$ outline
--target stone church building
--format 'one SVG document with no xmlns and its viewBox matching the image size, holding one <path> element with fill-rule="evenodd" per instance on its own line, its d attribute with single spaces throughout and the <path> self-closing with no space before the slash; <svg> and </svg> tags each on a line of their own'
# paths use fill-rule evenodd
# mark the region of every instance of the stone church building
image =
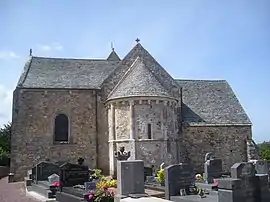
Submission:
<svg viewBox="0 0 270 202">
<path fill-rule="evenodd" d="M 28 170 L 37 163 L 48 158 L 51 162 L 60 161 L 76 162 L 79 157 L 84 158 L 86 164 L 93 168 L 101 168 L 106 174 L 113 173 L 116 166 L 114 153 L 121 146 L 132 153 L 130 159 L 142 159 L 147 167 L 153 166 L 157 169 L 162 162 L 169 164 L 181 162 L 190 162 L 198 171 L 202 171 L 204 160 L 204 155 L 208 152 L 212 152 L 223 160 L 224 172 L 228 170 L 236 161 L 247 161 L 247 141 L 252 138 L 251 123 L 229 84 L 224 80 L 193 80 L 175 79 L 160 65 L 142 45 L 138 42 L 122 60 L 113 49 L 107 59 L 78 59 L 37 57 L 31 55 L 26 63 L 13 95 L 13 100 L 11 150 L 11 172 L 15 172 L 15 180 L 22 180 Z"/>
</svg>

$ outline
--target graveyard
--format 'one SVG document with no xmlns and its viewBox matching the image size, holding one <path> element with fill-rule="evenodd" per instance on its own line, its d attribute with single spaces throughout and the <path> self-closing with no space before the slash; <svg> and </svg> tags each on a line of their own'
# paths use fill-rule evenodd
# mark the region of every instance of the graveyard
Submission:
<svg viewBox="0 0 270 202">
<path fill-rule="evenodd" d="M 260 160 L 252 160 L 248 162 L 242 162 L 236 163 L 231 167 L 231 171 L 226 173 L 222 171 L 222 160 L 216 157 L 212 152 L 205 154 L 204 173 L 196 173 L 192 165 L 185 163 L 181 163 L 167 166 L 163 163 L 158 171 L 154 172 L 152 168 L 145 167 L 143 160 L 129 160 L 131 154 L 122 148 L 114 154 L 117 162 L 117 172 L 115 176 L 103 176 L 101 169 L 94 169 L 84 164 L 84 159 L 79 158 L 77 163 L 61 162 L 52 162 L 48 159 L 39 163 L 27 172 L 24 182 L 27 192 L 34 192 L 46 198 L 46 201 L 67 202 L 73 202 L 86 201 L 90 202 L 101 201 L 101 202 L 110 201 L 122 202 L 129 201 L 161 201 L 192 202 L 196 201 L 209 202 L 266 202 L 270 201 L 269 177 L 269 168 L 267 162 Z"/>
</svg>

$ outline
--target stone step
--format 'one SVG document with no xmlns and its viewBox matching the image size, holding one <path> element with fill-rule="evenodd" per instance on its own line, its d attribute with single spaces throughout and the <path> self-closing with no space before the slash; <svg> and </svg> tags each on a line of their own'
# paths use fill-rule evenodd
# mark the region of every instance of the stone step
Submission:
<svg viewBox="0 0 270 202">
<path fill-rule="evenodd" d="M 67 193 L 61 192 L 57 192 L 56 195 L 56 201 L 61 202 L 78 202 L 87 201 L 83 199 L 83 198 L 72 195 Z"/>
</svg>

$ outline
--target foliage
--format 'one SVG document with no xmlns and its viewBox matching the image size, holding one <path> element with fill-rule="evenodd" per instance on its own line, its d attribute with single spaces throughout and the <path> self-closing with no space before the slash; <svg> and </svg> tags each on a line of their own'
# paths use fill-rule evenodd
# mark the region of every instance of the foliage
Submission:
<svg viewBox="0 0 270 202">
<path fill-rule="evenodd" d="M 88 201 L 100 202 L 107 201 L 114 201 L 114 196 L 117 183 L 117 182 L 118 181 L 110 179 L 112 180 L 102 180 L 97 184 L 97 188 L 96 191 L 92 191 L 89 195 L 89 199 Z"/>
<path fill-rule="evenodd" d="M 7 123 L 9 124 L 5 124 L 1 129 L 0 127 L 0 166 L 8 166 L 9 162 L 10 147 L 11 129 L 11 123 Z"/>
<path fill-rule="evenodd" d="M 103 173 L 102 175 L 102 170 L 100 169 L 94 169 L 94 174 L 93 174 L 90 176 L 94 179 L 103 179 L 104 177 Z"/>
<path fill-rule="evenodd" d="M 270 161 L 270 142 L 264 142 L 258 145 L 259 146 L 260 156 L 261 158 L 266 160 L 269 161 Z"/>
<path fill-rule="evenodd" d="M 165 179 L 165 173 L 164 169 L 162 169 L 158 171 L 157 174 L 157 179 L 159 183 L 164 183 Z"/>
<path fill-rule="evenodd" d="M 2 150 L 8 153 L 10 153 L 10 146 L 11 130 L 11 123 L 7 123 L 9 124 L 5 124 L 0 130 L 0 148 L 2 148 Z"/>
</svg>

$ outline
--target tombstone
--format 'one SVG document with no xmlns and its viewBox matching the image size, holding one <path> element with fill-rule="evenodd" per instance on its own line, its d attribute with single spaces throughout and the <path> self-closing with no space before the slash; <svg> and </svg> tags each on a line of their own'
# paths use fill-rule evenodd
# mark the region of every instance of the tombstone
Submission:
<svg viewBox="0 0 270 202">
<path fill-rule="evenodd" d="M 53 163 L 49 162 L 41 162 L 36 165 L 36 166 L 32 168 L 32 177 L 36 182 L 39 181 L 47 181 L 49 176 L 53 174 L 59 174 L 60 172 L 60 167 L 57 165 Z"/>
<path fill-rule="evenodd" d="M 125 150 L 125 146 L 124 148 L 123 146 L 119 148 L 119 151 L 115 152 L 115 158 L 119 161 L 124 161 L 129 160 L 127 159 L 131 156 L 131 152 L 130 151 L 126 152 Z"/>
<path fill-rule="evenodd" d="M 233 202 L 237 201 L 254 202 L 265 202 L 269 201 L 269 196 L 270 196 L 269 192 L 268 175 L 262 175 L 264 174 L 255 175 L 256 172 L 254 164 L 249 162 L 250 163 L 237 163 L 232 166 L 231 171 L 231 178 L 222 179 L 218 179 L 219 187 L 218 194 L 219 198 L 219 202 Z"/>
<path fill-rule="evenodd" d="M 147 176 L 153 176 L 153 171 L 152 167 L 144 167 L 144 181 L 146 181 Z"/>
<path fill-rule="evenodd" d="M 256 160 L 258 161 L 254 162 L 255 168 L 257 174 L 269 174 L 269 170 L 267 162 L 262 160 Z"/>
<path fill-rule="evenodd" d="M 56 174 L 52 174 L 52 175 L 48 177 L 48 180 L 50 184 L 54 184 L 55 182 L 59 182 L 60 180 L 59 175 Z"/>
<path fill-rule="evenodd" d="M 94 181 L 90 182 L 86 182 L 84 183 L 85 189 L 86 192 L 89 193 L 92 191 L 95 191 L 97 187 L 96 188 L 97 182 L 98 181 Z"/>
<path fill-rule="evenodd" d="M 118 161 L 117 164 L 117 181 L 118 197 L 125 196 L 146 196 L 145 192 L 144 191 L 144 162 L 141 160 L 133 160 L 131 161 Z"/>
<path fill-rule="evenodd" d="M 220 159 L 213 158 L 208 160 L 204 163 L 204 178 L 208 184 L 214 183 L 214 179 L 222 177 L 222 160 Z"/>
<path fill-rule="evenodd" d="M 81 165 L 68 163 L 66 163 L 60 166 L 61 171 L 60 176 L 61 187 L 62 186 L 67 186 L 84 185 L 85 182 L 88 182 L 89 178 L 89 170 L 88 166 Z"/>
<path fill-rule="evenodd" d="M 186 163 L 179 163 L 181 164 L 173 165 L 169 166 L 165 168 L 165 196 L 167 200 L 170 200 L 171 195 L 172 196 L 179 196 L 180 194 L 180 190 L 185 189 L 185 192 L 189 193 L 188 192 L 189 188 L 195 184 L 195 173 L 192 167 Z"/>
</svg>

